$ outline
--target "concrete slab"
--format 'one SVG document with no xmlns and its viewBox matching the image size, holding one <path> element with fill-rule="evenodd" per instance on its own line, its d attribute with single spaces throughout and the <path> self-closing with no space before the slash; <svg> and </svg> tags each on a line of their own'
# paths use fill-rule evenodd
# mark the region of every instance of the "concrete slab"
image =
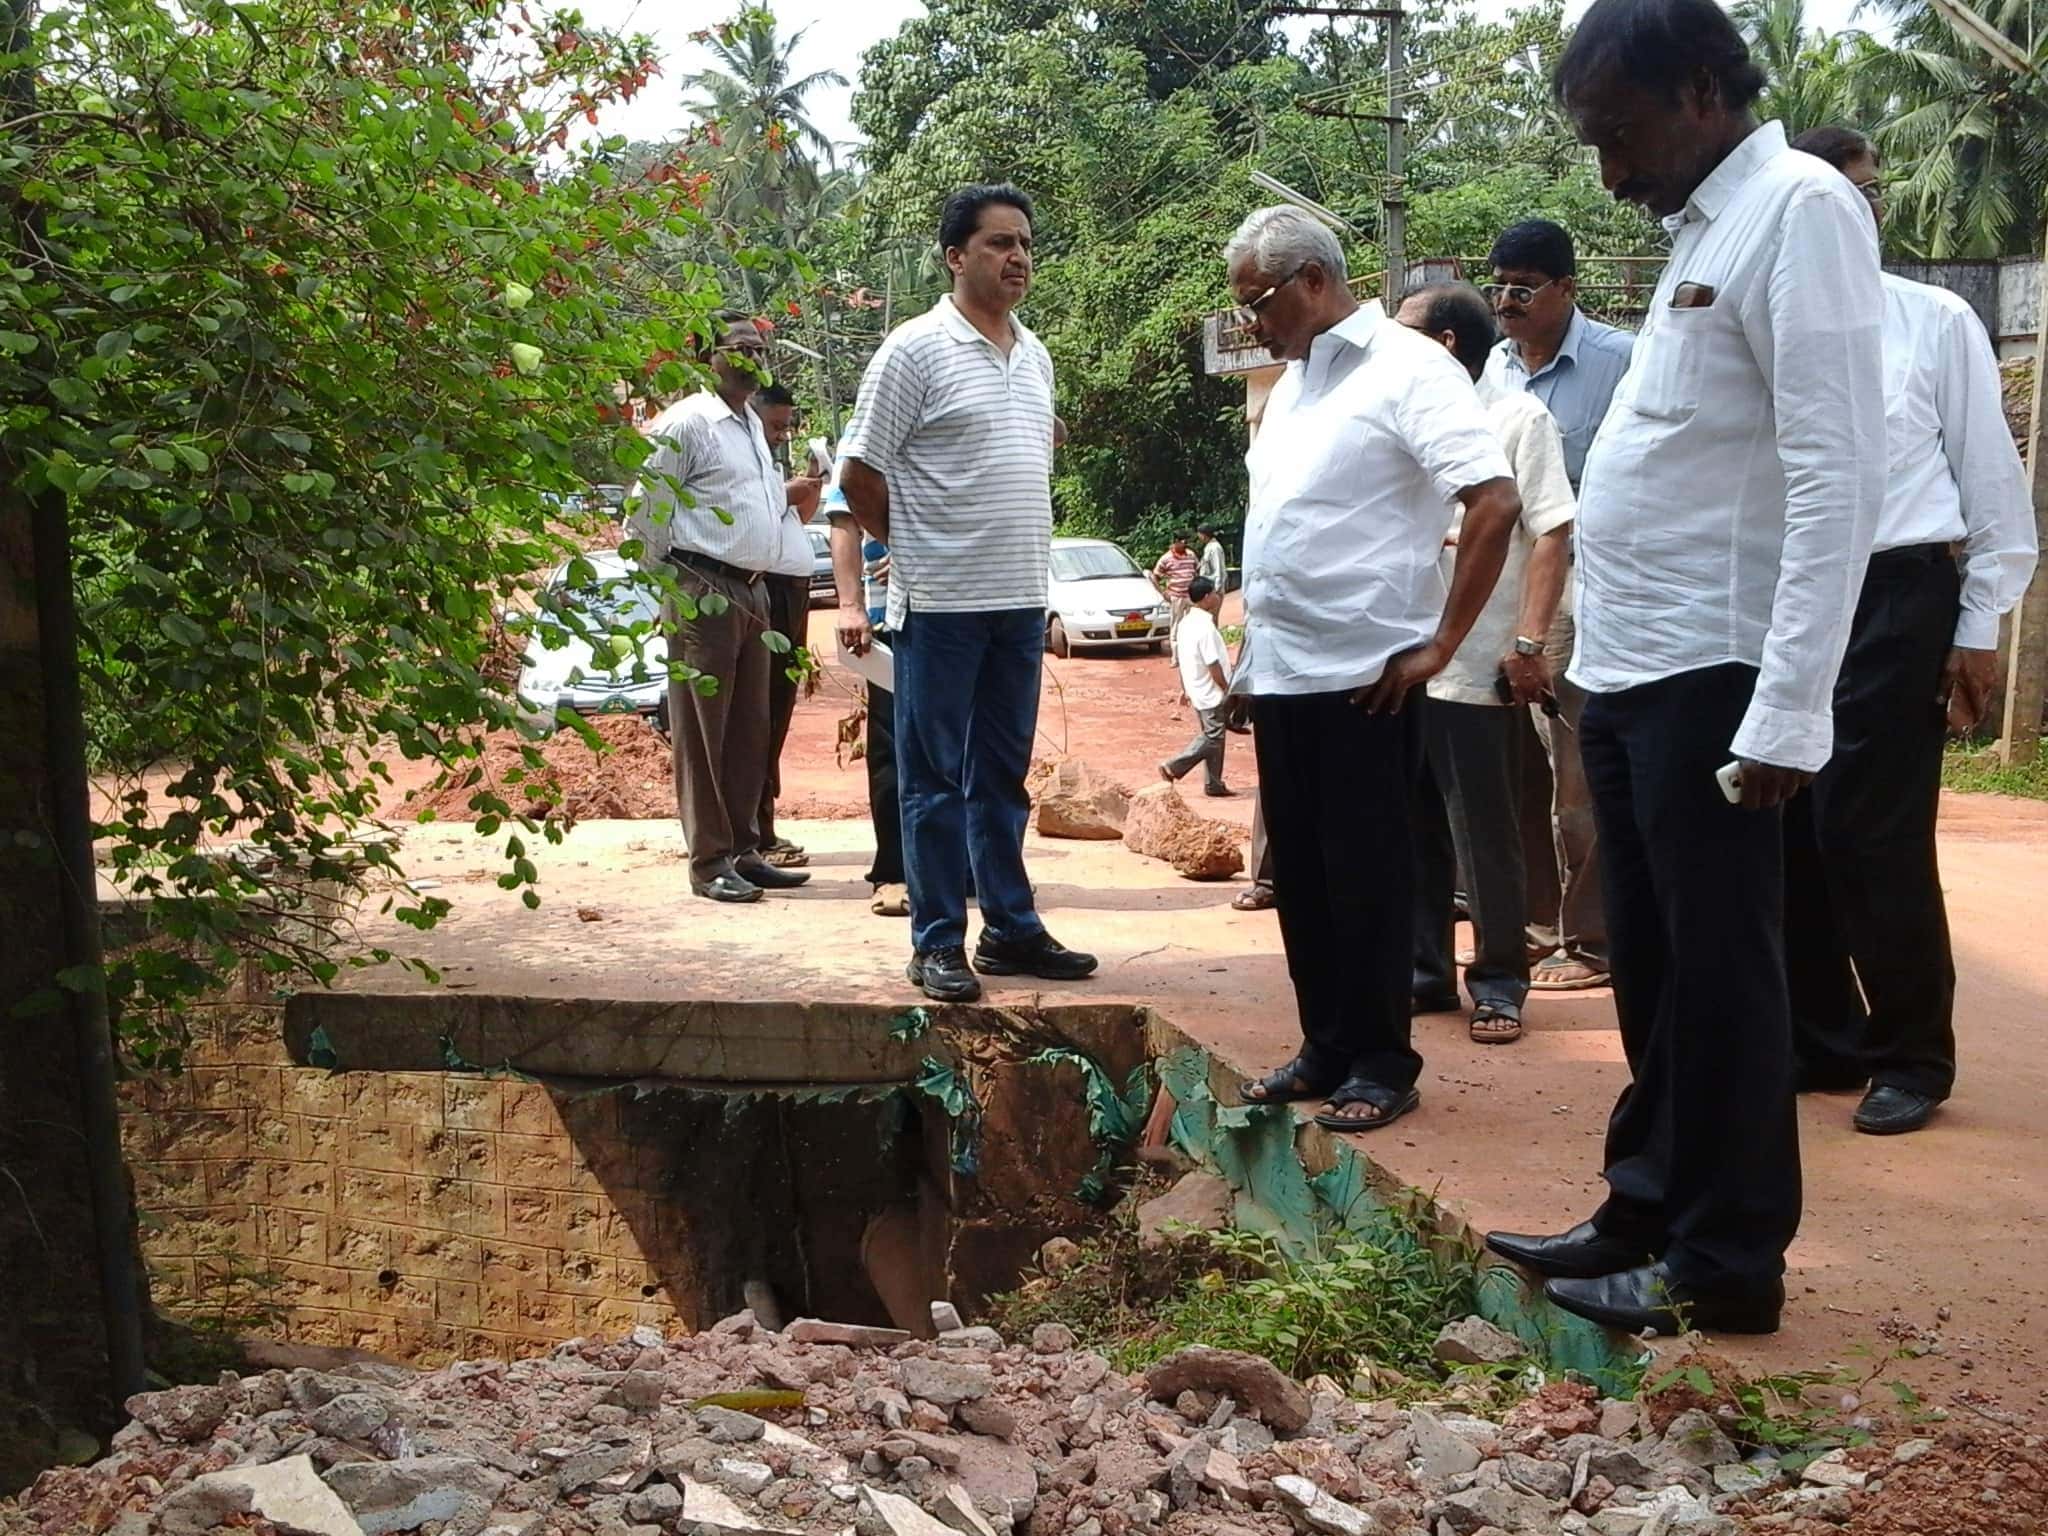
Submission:
<svg viewBox="0 0 2048 1536">
<path fill-rule="evenodd" d="M 2041 1218 L 2048 1158 L 2039 1132 L 2048 1083 L 2037 1027 L 2048 997 L 2048 941 L 2016 917 L 2048 894 L 2048 806 L 1966 796 L 1945 807 L 1944 845 L 1959 963 L 1963 1086 L 1930 1133 L 1888 1141 L 1853 1134 L 1847 1096 L 1810 1098 L 1802 1107 L 1808 1216 L 1793 1255 L 1787 1328 L 1773 1339 L 1729 1341 L 1727 1352 L 1760 1368 L 1806 1370 L 1834 1360 L 1883 1381 L 1904 1380 L 1933 1402 L 1966 1392 L 2038 1413 L 2045 1398 L 2040 1323 L 2048 1317 Z M 404 865 L 455 905 L 451 917 L 427 936 L 366 913 L 363 939 L 431 960 L 450 999 L 519 996 L 639 1003 L 820 1001 L 900 1006 L 918 1001 L 902 979 L 908 925 L 867 912 L 869 833 L 864 821 L 791 822 L 783 830 L 812 851 L 812 885 L 750 907 L 726 907 L 689 897 L 676 830 L 654 823 L 588 823 L 535 853 L 544 905 L 532 912 L 496 886 L 495 843 L 445 823 L 406 829 Z M 1607 993 L 1537 997 L 1523 1043 L 1502 1049 L 1472 1045 L 1458 1017 L 1419 1020 L 1417 1042 L 1427 1057 L 1421 1113 L 1356 1144 L 1398 1182 L 1429 1190 L 1475 1225 L 1546 1230 L 1580 1217 L 1598 1200 L 1600 1131 L 1624 1074 Z M 1293 1050 L 1292 1000 L 1273 915 L 1235 913 L 1228 904 L 1243 883 L 1193 884 L 1115 844 L 1055 843 L 1033 838 L 1026 855 L 1049 928 L 1066 942 L 1102 955 L 1101 974 L 1073 987 L 990 985 L 994 1006 L 1092 1002 L 1147 1005 L 1223 1059 L 1247 1068 L 1280 1061 Z M 350 975 L 348 996 L 421 995 L 429 986 L 395 967 Z M 1942 1353 L 1890 1360 L 1902 1339 L 1939 1331 Z"/>
</svg>

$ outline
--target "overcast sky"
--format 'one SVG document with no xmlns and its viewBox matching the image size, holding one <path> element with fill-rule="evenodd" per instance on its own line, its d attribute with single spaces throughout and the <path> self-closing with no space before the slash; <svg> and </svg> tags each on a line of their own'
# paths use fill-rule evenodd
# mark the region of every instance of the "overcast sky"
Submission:
<svg viewBox="0 0 2048 1536">
<path fill-rule="evenodd" d="M 731 16 L 736 6 L 684 0 L 582 0 L 587 19 L 600 26 L 653 35 L 663 56 L 663 73 L 640 98 L 606 113 L 600 129 L 637 139 L 658 140 L 681 132 L 688 125 L 683 78 L 714 63 L 707 51 L 689 42 L 689 34 Z M 924 10 L 921 0 L 769 0 L 782 33 L 804 32 L 795 65 L 803 73 L 834 69 L 847 76 L 848 88 L 819 90 L 812 98 L 813 121 L 835 142 L 852 143 L 857 137 L 850 118 L 851 95 L 862 52 Z M 1861 0 L 1807 0 L 1808 25 L 1831 31 L 1848 25 Z M 1509 0 L 1477 0 L 1482 15 L 1499 16 L 1511 8 Z M 1567 0 L 1567 19 L 1575 19 L 1591 0 Z"/>
</svg>

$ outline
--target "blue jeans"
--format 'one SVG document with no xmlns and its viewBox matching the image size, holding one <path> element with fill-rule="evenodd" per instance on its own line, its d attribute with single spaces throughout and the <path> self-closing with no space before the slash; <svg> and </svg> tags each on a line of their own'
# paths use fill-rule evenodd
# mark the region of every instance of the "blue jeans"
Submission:
<svg viewBox="0 0 2048 1536">
<path fill-rule="evenodd" d="M 899 785 L 914 949 L 920 953 L 965 944 L 969 868 L 988 935 L 1007 942 L 1029 939 L 1044 930 L 1035 912 L 1021 852 L 1030 807 L 1025 785 L 1038 712 L 1044 627 L 1042 608 L 960 613 L 913 613 L 894 635 L 895 719 Z"/>
</svg>

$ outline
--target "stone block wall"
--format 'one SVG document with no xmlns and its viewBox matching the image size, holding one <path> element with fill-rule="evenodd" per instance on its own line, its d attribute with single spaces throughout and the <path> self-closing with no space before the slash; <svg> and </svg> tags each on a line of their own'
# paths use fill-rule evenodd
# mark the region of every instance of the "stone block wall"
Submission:
<svg viewBox="0 0 2048 1536">
<path fill-rule="evenodd" d="M 687 1324 L 664 1282 L 691 1274 L 688 1237 L 664 1219 L 655 1148 L 635 1147 L 620 1123 L 622 1095 L 463 1072 L 335 1072 L 293 1065 L 286 1056 L 277 1008 L 220 1007 L 200 1026 L 182 1074 L 137 1080 L 127 1087 L 123 1134 L 144 1221 L 143 1244 L 156 1304 L 167 1311 L 209 1316 L 269 1314 L 255 1331 L 296 1343 L 357 1348 L 428 1364 L 469 1356 L 530 1354 L 577 1334 Z"/>
</svg>

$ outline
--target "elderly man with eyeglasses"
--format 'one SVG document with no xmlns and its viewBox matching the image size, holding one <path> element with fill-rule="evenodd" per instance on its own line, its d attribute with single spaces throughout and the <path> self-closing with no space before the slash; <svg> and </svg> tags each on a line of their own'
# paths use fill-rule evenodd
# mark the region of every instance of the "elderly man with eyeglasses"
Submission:
<svg viewBox="0 0 2048 1536">
<path fill-rule="evenodd" d="M 1531 710 L 1530 728 L 1544 752 L 1525 751 L 1521 810 L 1531 958 L 1539 961 L 1530 984 L 1537 991 L 1570 991 L 1603 985 L 1609 980 L 1608 945 L 1593 811 L 1576 740 L 1587 696 L 1564 676 L 1577 636 L 1569 584 L 1546 634 L 1518 636 L 1516 644 L 1549 674 L 1563 731 L 1541 710 Z M 1489 256 L 1494 281 L 1482 288 L 1503 334 L 1487 362 L 1485 388 L 1525 390 L 1547 406 L 1563 438 L 1566 474 L 1576 495 L 1590 445 L 1632 356 L 1634 333 L 1595 320 L 1579 308 L 1575 250 L 1569 233 L 1551 221 L 1536 219 L 1513 224 L 1498 237 Z"/>
<path fill-rule="evenodd" d="M 1232 689 L 1250 697 L 1281 931 L 1304 1039 L 1296 1058 L 1240 1089 L 1247 1103 L 1322 1102 L 1317 1124 L 1343 1133 L 1381 1129 L 1417 1107 L 1421 1058 L 1410 1045 L 1416 873 L 1410 790 L 1421 747 L 1419 708 L 1405 707 L 1412 692 L 1446 667 L 1480 614 L 1500 574 L 1521 503 L 1510 468 L 1468 375 L 1441 345 L 1393 322 L 1377 303 L 1361 306 L 1348 287 L 1344 252 L 1331 232 L 1302 210 L 1275 206 L 1250 215 L 1224 249 L 1229 280 L 1252 340 L 1285 365 L 1247 455 L 1251 494 L 1242 557 L 1247 636 Z M 1438 561 L 1457 504 L 1464 505 L 1459 558 L 1447 591 Z"/>
</svg>

